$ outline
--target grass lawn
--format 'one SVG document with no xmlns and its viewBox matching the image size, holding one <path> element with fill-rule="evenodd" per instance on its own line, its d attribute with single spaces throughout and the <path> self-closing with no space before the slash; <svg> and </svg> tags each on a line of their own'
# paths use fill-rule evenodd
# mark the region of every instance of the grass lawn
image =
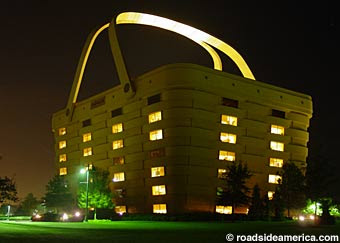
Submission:
<svg viewBox="0 0 340 243">
<path fill-rule="evenodd" d="M 179 243 L 184 242 L 226 242 L 225 237 L 227 233 L 238 234 L 267 233 L 284 234 L 311 234 L 315 235 L 326 234 L 340 235 L 340 222 L 332 226 L 325 226 L 299 225 L 296 221 L 284 222 L 238 222 L 234 223 L 226 222 L 173 222 L 139 221 L 117 221 L 113 222 L 109 221 L 100 222 L 102 221 L 84 223 L 72 222 L 33 222 L 27 221 L 23 222 L 17 221 L 0 221 L 0 242 L 60 242 L 58 243 L 70 242 L 158 242 L 162 243 L 171 242 Z"/>
</svg>

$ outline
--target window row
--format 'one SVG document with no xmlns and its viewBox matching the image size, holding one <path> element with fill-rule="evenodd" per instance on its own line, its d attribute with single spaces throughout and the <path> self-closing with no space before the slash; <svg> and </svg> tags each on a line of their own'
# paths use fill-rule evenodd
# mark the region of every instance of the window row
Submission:
<svg viewBox="0 0 340 243">
<path fill-rule="evenodd" d="M 220 135 L 220 140 L 223 142 L 229 143 L 236 144 L 236 134 L 221 132 Z M 150 141 L 154 141 L 163 139 L 163 130 L 161 129 L 157 129 L 159 130 L 154 130 L 149 132 L 149 139 Z M 284 143 L 276 141 L 270 141 L 270 147 L 272 150 L 279 151 L 284 151 Z M 160 120 L 161 120 L 161 112 L 154 112 L 156 113 L 151 113 L 149 116 L 149 122 L 154 122 Z M 112 126 L 112 132 L 114 133 L 118 133 L 123 131 L 123 127 L 122 123 L 120 123 Z M 117 140 L 113 141 L 113 150 L 118 149 L 123 147 L 123 140 L 121 139 L 122 140 Z M 86 133 L 84 134 L 83 135 L 83 142 L 87 142 L 92 140 L 92 134 L 90 133 Z M 66 147 L 67 145 L 66 140 L 62 140 L 64 141 L 59 141 L 59 149 L 67 148 Z M 84 156 L 92 155 L 92 153 L 87 153 L 83 152 Z M 277 125 L 274 131 L 278 131 Z"/>
<path fill-rule="evenodd" d="M 225 124 L 233 126 L 237 126 L 238 118 L 234 116 L 223 114 L 221 116 L 221 124 Z M 148 115 L 148 120 L 149 124 L 162 120 L 162 112 L 160 111 L 155 111 L 157 112 L 153 112 Z M 272 124 L 271 127 L 271 133 L 274 134 L 284 135 L 284 127 L 282 126 Z M 113 125 L 112 126 L 112 133 L 118 133 L 123 131 L 123 125 L 122 123 L 118 123 Z M 58 129 L 58 136 L 62 136 L 66 134 L 66 129 L 67 128 L 63 127 Z M 83 121 L 83 127 L 85 127 L 91 125 L 91 119 L 90 119 Z M 83 136 L 83 142 L 91 141 L 91 137 L 87 138 L 84 138 L 85 133 Z M 86 134 L 90 136 L 92 135 L 90 134 Z"/>
<path fill-rule="evenodd" d="M 219 150 L 219 160 L 234 161 L 235 161 L 235 152 Z M 270 158 L 269 161 L 269 166 L 281 168 L 283 165 L 283 159 L 279 158 Z M 124 157 L 117 157 L 113 158 L 113 165 L 121 165 L 125 163 Z M 93 154 L 92 149 L 92 147 L 88 147 L 83 149 L 83 156 L 85 157 L 90 156 Z M 113 142 L 113 149 L 117 149 L 123 147 L 123 140 L 118 140 Z M 59 162 L 66 162 L 67 160 L 67 154 L 60 154 L 59 157 Z M 164 174 L 164 168 L 165 167 L 155 167 L 154 170 L 163 170 L 160 174 Z M 155 172 L 151 173 L 154 174 L 154 173 Z"/>
<path fill-rule="evenodd" d="M 233 126 L 237 126 L 238 122 L 238 118 L 237 117 L 224 114 L 222 114 L 221 117 L 221 124 L 224 124 Z M 270 132 L 273 134 L 284 135 L 285 128 L 284 127 L 279 125 L 271 124 L 271 127 Z"/>
<path fill-rule="evenodd" d="M 153 213 L 164 214 L 168 213 L 167 212 L 167 205 L 165 204 L 153 204 Z M 115 211 L 116 213 L 121 215 L 127 212 L 126 206 L 120 205 L 122 206 L 115 206 Z"/>
<path fill-rule="evenodd" d="M 154 185 L 156 186 L 152 186 L 152 194 L 153 196 L 162 195 L 166 195 L 166 186 L 164 185 Z M 114 173 L 114 176 L 112 180 L 114 182 L 120 182 L 125 181 L 125 173 L 123 172 L 117 172 L 119 173 Z"/>
<path fill-rule="evenodd" d="M 164 166 L 159 166 L 161 167 L 152 167 L 151 170 L 151 177 L 160 177 L 165 175 L 165 171 Z M 116 172 L 118 173 L 114 173 L 113 180 L 112 178 L 113 182 L 116 182 L 125 181 L 125 173 L 123 172 Z M 67 173 L 67 167 L 61 167 L 59 170 L 59 175 L 66 175 Z M 164 186 L 164 190 L 165 192 L 165 187 L 164 185 L 159 187 L 163 188 Z M 158 189 L 154 188 L 153 191 Z"/>
<path fill-rule="evenodd" d="M 161 166 L 157 167 L 152 167 L 151 170 L 151 177 L 158 177 L 165 176 L 165 170 L 164 166 Z M 123 172 L 116 172 L 118 173 L 114 173 L 113 180 L 113 182 L 116 182 L 125 181 L 125 173 Z"/>
<path fill-rule="evenodd" d="M 148 121 L 150 124 L 158 121 L 162 120 L 162 112 L 160 111 L 155 111 L 157 112 L 153 112 L 148 115 Z M 118 133 L 123 131 L 123 125 L 122 123 L 112 124 L 112 133 Z M 62 127 L 58 129 L 58 135 L 61 136 L 66 135 L 67 132 L 66 127 Z M 85 127 L 91 125 L 91 119 L 90 119 L 83 121 L 83 127 Z M 92 140 L 90 139 L 91 140 L 86 140 L 88 141 Z M 118 111 L 117 113 L 119 113 Z M 86 142 L 85 140 L 84 142 Z"/>
<path fill-rule="evenodd" d="M 220 179 L 225 179 L 226 177 L 227 170 L 225 169 L 217 169 L 217 177 Z M 280 178 L 282 177 L 271 175 L 270 175 L 269 179 L 269 183 L 273 183 L 278 184 L 278 180 L 282 179 Z M 270 166 L 275 167 L 280 167 L 281 169 L 283 161 L 282 159 L 273 159 L 275 160 L 279 160 L 279 163 L 273 164 L 275 165 L 270 164 Z M 272 161 L 272 158 L 269 160 Z"/>
<path fill-rule="evenodd" d="M 166 186 L 164 185 L 154 185 L 156 186 L 152 186 L 152 194 L 153 196 L 162 195 L 166 195 Z M 231 206 L 225 206 L 217 205 L 216 208 L 216 212 L 218 213 L 227 214 L 231 213 Z M 279 184 L 282 179 L 282 177 L 278 175 L 269 175 L 269 180 L 268 178 L 269 183 L 272 183 Z M 120 173 L 116 173 L 115 172 L 113 181 L 123 181 L 124 179 L 124 173 L 122 172 Z M 126 211 L 126 207 L 124 206 L 117 206 L 116 208 L 116 212 L 119 213 L 125 213 Z M 67 173 L 67 169 L 66 167 L 62 167 L 61 169 L 60 167 L 60 175 L 66 175 Z M 271 191 L 268 191 L 267 194 L 269 200 L 272 200 L 275 192 Z M 223 190 L 222 188 L 218 187 L 217 190 L 217 195 L 221 194 Z M 164 208 L 161 207 L 163 206 L 158 206 L 155 208 L 159 207 L 161 208 L 157 208 L 165 213 L 166 213 L 166 209 L 165 212 L 164 212 Z M 225 173 L 225 170 L 222 172 Z M 158 204 L 161 205 L 165 205 L 163 204 Z M 158 213 L 162 213 L 163 212 L 158 212 Z"/>
<path fill-rule="evenodd" d="M 219 157 L 218 155 L 219 160 L 235 161 L 235 152 L 229 151 L 219 150 Z M 271 141 L 270 144 L 270 148 L 275 151 L 284 151 L 284 143 L 275 141 Z M 283 159 L 273 158 L 272 159 L 270 162 L 270 166 L 278 167 L 282 167 Z"/>
<path fill-rule="evenodd" d="M 163 135 L 162 130 L 157 130 L 155 131 L 151 131 L 150 134 L 150 140 L 152 141 L 159 140 L 163 138 Z M 119 149 L 124 147 L 124 143 L 123 139 L 119 139 L 112 142 L 112 149 L 114 150 Z M 89 156 L 93 154 L 92 149 L 92 147 L 87 147 L 83 149 L 83 155 L 84 157 Z M 60 141 L 59 144 L 59 149 L 67 148 L 66 147 L 66 141 Z M 60 162 L 65 161 L 67 160 L 63 160 L 59 159 Z M 63 156 L 66 156 L 66 154 L 63 154 Z"/>
</svg>

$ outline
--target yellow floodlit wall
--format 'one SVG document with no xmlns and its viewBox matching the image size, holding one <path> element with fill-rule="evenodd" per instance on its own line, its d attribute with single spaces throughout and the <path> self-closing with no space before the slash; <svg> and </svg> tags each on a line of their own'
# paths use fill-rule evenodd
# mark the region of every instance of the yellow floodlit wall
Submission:
<svg viewBox="0 0 340 243">
<path fill-rule="evenodd" d="M 55 140 L 55 159 L 56 173 L 67 178 L 74 190 L 78 187 L 77 175 L 80 169 L 89 165 L 109 171 L 111 180 L 109 187 L 113 191 L 117 213 L 163 213 L 176 214 L 198 212 L 208 212 L 231 213 L 230 205 L 216 205 L 216 196 L 225 183 L 223 179 L 229 164 L 241 161 L 247 163 L 249 169 L 256 172 L 247 184 L 251 188 L 258 183 L 263 195 L 271 197 L 280 178 L 277 176 L 286 162 L 294 163 L 304 170 L 306 165 L 309 120 L 312 115 L 312 101 L 310 96 L 253 80 L 243 59 L 231 49 L 216 38 L 189 26 L 157 16 L 130 12 L 119 15 L 110 23 L 91 33 L 84 47 L 71 90 L 67 106 L 63 109 L 53 114 L 52 124 Z M 171 30 L 177 33 L 187 35 L 207 50 L 215 48 L 227 52 L 242 71 L 244 77 L 230 74 L 220 71 L 217 57 L 213 57 L 215 69 L 192 64 L 173 64 L 163 66 L 142 75 L 130 82 L 120 51 L 115 32 L 115 24 L 128 24 L 130 23 L 145 24 Z M 110 43 L 121 84 L 78 103 L 77 96 L 88 57 L 97 36 L 108 27 Z"/>
</svg>

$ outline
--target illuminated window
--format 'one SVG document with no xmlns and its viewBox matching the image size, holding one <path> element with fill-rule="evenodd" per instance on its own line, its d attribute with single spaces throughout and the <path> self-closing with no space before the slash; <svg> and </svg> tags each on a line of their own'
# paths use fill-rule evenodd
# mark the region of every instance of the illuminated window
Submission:
<svg viewBox="0 0 340 243">
<path fill-rule="evenodd" d="M 66 162 L 67 160 L 67 155 L 65 154 L 60 154 L 59 157 L 59 162 Z"/>
<path fill-rule="evenodd" d="M 268 181 L 270 183 L 277 184 L 281 183 L 279 182 L 282 181 L 282 177 L 278 175 L 275 175 L 269 174 Z"/>
<path fill-rule="evenodd" d="M 116 165 L 121 165 L 125 163 L 124 157 L 116 157 L 114 158 L 113 159 L 113 164 Z"/>
<path fill-rule="evenodd" d="M 270 141 L 270 147 L 272 150 L 279 151 L 284 151 L 284 143 L 275 141 Z"/>
<path fill-rule="evenodd" d="M 236 142 L 236 136 L 235 134 L 225 133 L 221 132 L 220 135 L 220 140 L 223 142 L 231 143 L 235 144 Z"/>
<path fill-rule="evenodd" d="M 63 167 L 59 169 L 59 175 L 66 175 L 67 173 L 67 168 L 65 167 Z"/>
<path fill-rule="evenodd" d="M 224 151 L 220 150 L 219 153 L 219 160 L 235 161 L 235 153 L 233 152 L 228 151 Z"/>
<path fill-rule="evenodd" d="M 225 169 L 218 169 L 218 177 L 219 179 L 223 179 L 227 176 L 226 175 L 227 170 Z"/>
<path fill-rule="evenodd" d="M 66 140 L 62 140 L 64 141 L 59 141 L 59 149 L 67 148 L 66 147 Z"/>
<path fill-rule="evenodd" d="M 122 140 L 117 140 L 113 141 L 113 150 L 120 149 L 118 148 L 123 148 L 123 140 L 121 139 Z"/>
<path fill-rule="evenodd" d="M 65 135 L 66 133 L 66 129 L 64 126 L 63 128 L 59 128 L 58 131 L 59 136 Z"/>
<path fill-rule="evenodd" d="M 151 177 L 158 177 L 163 176 L 165 175 L 165 171 L 163 166 L 161 167 L 152 167 L 151 170 Z"/>
<path fill-rule="evenodd" d="M 283 165 L 283 159 L 275 158 L 270 158 L 270 166 L 275 167 L 282 167 Z"/>
<path fill-rule="evenodd" d="M 153 213 L 167 214 L 165 213 L 167 213 L 167 209 L 166 204 L 153 204 Z"/>
<path fill-rule="evenodd" d="M 237 126 L 237 117 L 226 115 L 222 115 L 221 118 L 221 124 L 225 124 L 235 126 Z"/>
<path fill-rule="evenodd" d="M 224 206 L 216 205 L 216 213 L 225 214 L 232 214 L 232 206 Z"/>
<path fill-rule="evenodd" d="M 157 130 L 151 131 L 150 130 L 149 137 L 152 142 L 153 141 L 163 139 L 163 134 L 162 129 Z"/>
<path fill-rule="evenodd" d="M 126 213 L 126 206 L 115 206 L 115 211 L 116 213 L 121 215 L 125 213 Z"/>
<path fill-rule="evenodd" d="M 123 124 L 121 123 L 116 124 L 112 125 L 112 133 L 118 133 L 123 131 Z"/>
<path fill-rule="evenodd" d="M 84 134 L 83 135 L 83 142 L 87 142 L 92 140 L 92 134 L 90 133 L 86 133 Z"/>
<path fill-rule="evenodd" d="M 148 117 L 149 123 L 152 123 L 162 120 L 162 113 L 161 111 L 157 111 L 157 112 L 150 113 Z"/>
<path fill-rule="evenodd" d="M 125 176 L 124 172 L 120 172 L 118 173 L 114 173 L 113 182 L 116 182 L 125 181 Z"/>
<path fill-rule="evenodd" d="M 284 127 L 282 126 L 275 125 L 271 125 L 271 133 L 273 134 L 284 135 Z"/>
<path fill-rule="evenodd" d="M 272 200 L 274 196 L 275 192 L 273 191 L 268 191 L 267 195 L 269 200 Z"/>
<path fill-rule="evenodd" d="M 165 185 L 155 185 L 157 186 L 152 186 L 152 195 L 165 195 L 166 193 L 166 189 Z"/>
<path fill-rule="evenodd" d="M 92 147 L 87 147 L 89 148 L 84 148 L 83 151 L 83 155 L 84 157 L 89 156 L 93 155 L 92 154 Z"/>
</svg>

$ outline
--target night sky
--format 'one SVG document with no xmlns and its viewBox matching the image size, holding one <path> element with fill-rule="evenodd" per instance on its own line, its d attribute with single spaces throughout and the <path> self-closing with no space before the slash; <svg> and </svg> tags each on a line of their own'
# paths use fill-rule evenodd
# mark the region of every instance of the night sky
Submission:
<svg viewBox="0 0 340 243">
<path fill-rule="evenodd" d="M 261 1 L 141 1 L 68 1 L 28 0 L 26 1 L 2 1 L 0 8 L 0 130 L 0 176 L 15 177 L 20 198 L 31 192 L 40 198 L 45 191 L 45 186 L 54 173 L 54 162 L 53 135 L 51 129 L 51 118 L 53 113 L 65 107 L 81 51 L 87 36 L 93 29 L 110 21 L 113 16 L 124 11 L 138 11 L 166 17 L 200 29 L 218 38 L 234 47 L 245 59 L 257 80 L 311 95 L 313 99 L 314 112 L 310 128 L 310 154 L 316 153 L 321 143 L 329 155 L 335 158 L 338 143 L 337 134 L 338 98 L 339 94 L 337 86 L 339 79 L 336 75 L 339 69 L 339 61 L 335 58 L 339 51 L 338 26 L 335 4 L 325 1 L 269 1 L 265 4 Z M 212 67 L 212 62 L 206 52 L 193 42 L 174 33 L 139 25 L 120 25 L 117 30 L 120 43 L 129 73 L 132 78 L 165 64 L 180 62 L 194 63 Z M 118 84 L 115 70 L 109 47 L 107 33 L 103 33 L 99 38 L 91 54 L 80 93 L 80 100 Z M 240 75 L 236 67 L 228 58 L 223 56 L 224 71 Z"/>
</svg>

